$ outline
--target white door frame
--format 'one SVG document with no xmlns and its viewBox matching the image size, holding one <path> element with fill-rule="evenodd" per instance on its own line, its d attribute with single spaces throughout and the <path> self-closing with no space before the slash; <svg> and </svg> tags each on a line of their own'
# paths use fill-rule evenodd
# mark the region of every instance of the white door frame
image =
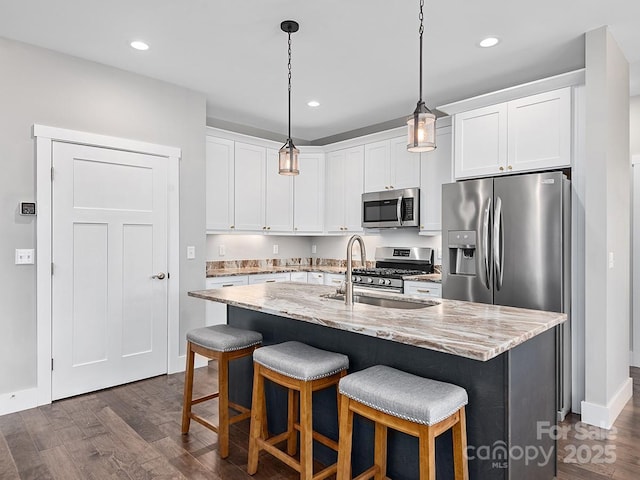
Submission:
<svg viewBox="0 0 640 480">
<path fill-rule="evenodd" d="M 640 232 L 640 226 L 636 224 L 635 219 L 640 217 L 640 212 L 634 210 L 640 205 L 640 184 L 636 184 L 635 179 L 635 169 L 640 169 L 640 155 L 632 155 L 632 220 L 631 224 L 632 248 L 632 270 L 631 293 L 632 303 L 631 307 L 632 329 L 632 348 L 630 362 L 632 366 L 640 367 L 640 299 L 633 295 L 634 290 L 640 288 L 640 235 L 637 234 Z"/>
<path fill-rule="evenodd" d="M 168 286 L 168 319 L 167 372 L 172 373 L 183 369 L 183 357 L 179 357 L 179 166 L 182 149 L 121 138 L 34 124 L 33 135 L 36 139 L 36 200 L 37 204 L 36 245 L 37 258 L 36 267 L 37 289 L 36 298 L 37 336 L 37 405 L 51 404 L 52 392 L 52 375 L 51 370 L 52 348 L 52 282 L 51 273 L 52 249 L 52 142 L 57 141 L 159 156 L 168 158 L 168 238 L 168 271 L 170 275 Z"/>
</svg>

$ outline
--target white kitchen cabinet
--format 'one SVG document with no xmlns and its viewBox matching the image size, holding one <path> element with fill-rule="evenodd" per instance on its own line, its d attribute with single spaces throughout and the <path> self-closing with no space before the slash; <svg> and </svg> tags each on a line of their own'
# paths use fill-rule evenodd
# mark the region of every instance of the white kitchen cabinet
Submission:
<svg viewBox="0 0 640 480">
<path fill-rule="evenodd" d="M 207 326 L 227 323 L 227 305 L 222 303 L 210 301 L 205 301 L 205 326 Z M 231 276 L 207 278 L 205 281 L 205 289 L 211 289 L 222 288 L 235 286 L 248 285 L 248 277 L 246 276 Z"/>
<path fill-rule="evenodd" d="M 324 153 L 315 153 L 313 154 L 300 154 L 299 160 L 300 164 L 300 174 L 294 177 L 294 196 L 293 209 L 294 213 L 293 228 L 295 232 L 302 233 L 316 233 L 321 234 L 324 230 L 324 210 L 325 164 Z"/>
<path fill-rule="evenodd" d="M 362 232 L 361 198 L 363 190 L 364 150 L 362 146 L 331 152 L 326 157 L 326 231 L 332 233 Z"/>
<path fill-rule="evenodd" d="M 452 131 L 451 126 L 436 129 L 436 149 L 421 154 L 420 195 L 420 234 L 432 234 L 441 232 L 442 185 L 452 182 Z"/>
<path fill-rule="evenodd" d="M 265 224 L 265 182 L 266 148 L 235 142 L 235 172 L 234 185 L 235 231 L 262 231 Z"/>
<path fill-rule="evenodd" d="M 248 276 L 250 286 L 251 285 L 269 283 L 285 282 L 290 281 L 290 273 L 274 273 L 272 274 L 257 274 Z"/>
<path fill-rule="evenodd" d="M 530 96 L 515 100 L 456 114 L 454 122 L 454 139 L 455 175 L 457 179 L 566 167 L 571 165 L 571 87 Z"/>
<path fill-rule="evenodd" d="M 291 272 L 290 275 L 290 281 L 295 282 L 303 283 L 307 283 L 307 277 L 308 273 L 303 271 L 299 272 Z"/>
<path fill-rule="evenodd" d="M 325 273 L 324 276 L 324 284 L 336 287 L 336 288 L 341 286 L 344 283 L 345 279 L 345 274 L 339 274 Z"/>
<path fill-rule="evenodd" d="M 229 140 L 206 136 L 206 227 L 207 231 L 227 231 L 233 228 L 234 222 L 234 142 Z"/>
<path fill-rule="evenodd" d="M 321 272 L 307 272 L 307 283 L 312 284 L 324 284 L 324 276 L 325 274 Z"/>
<path fill-rule="evenodd" d="M 420 175 L 420 156 L 407 151 L 406 137 L 404 136 L 365 145 L 364 186 L 364 192 L 371 192 L 398 189 L 409 188 L 418 186 Z"/>
<path fill-rule="evenodd" d="M 442 287 L 440 283 L 429 282 L 415 281 L 404 281 L 404 295 L 410 295 L 417 296 L 427 298 L 442 298 Z"/>
<path fill-rule="evenodd" d="M 294 177 L 289 175 L 281 175 L 278 173 L 279 169 L 279 155 L 277 150 L 266 149 L 265 196 L 265 223 L 262 228 L 268 232 L 290 232 L 293 230 L 294 217 Z"/>
</svg>

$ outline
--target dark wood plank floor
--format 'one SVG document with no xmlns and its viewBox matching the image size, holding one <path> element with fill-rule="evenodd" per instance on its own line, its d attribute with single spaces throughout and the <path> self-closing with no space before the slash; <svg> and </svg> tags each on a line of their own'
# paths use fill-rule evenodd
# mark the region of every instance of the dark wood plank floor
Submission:
<svg viewBox="0 0 640 480">
<path fill-rule="evenodd" d="M 0 417 L 0 480 L 43 480 L 108 479 L 131 480 L 154 479 L 214 479 L 245 480 L 250 478 L 283 480 L 299 478 L 294 471 L 267 455 L 262 455 L 258 472 L 253 478 L 246 475 L 248 420 L 231 427 L 231 455 L 224 461 L 217 456 L 217 435 L 192 421 L 190 435 L 180 435 L 183 374 L 158 377 L 111 389 L 56 402 L 51 405 Z M 634 397 L 627 405 L 615 424 L 615 429 L 609 432 L 580 424 L 578 416 L 569 416 L 561 426 L 566 435 L 558 442 L 559 480 L 575 479 L 588 480 L 618 479 L 616 480 L 640 479 L 640 369 L 631 369 L 634 380 Z M 207 368 L 199 369 L 196 374 L 196 395 L 206 393 L 201 386 L 212 385 L 216 377 L 215 362 Z M 197 405 L 198 413 L 206 415 L 207 405 Z"/>
</svg>

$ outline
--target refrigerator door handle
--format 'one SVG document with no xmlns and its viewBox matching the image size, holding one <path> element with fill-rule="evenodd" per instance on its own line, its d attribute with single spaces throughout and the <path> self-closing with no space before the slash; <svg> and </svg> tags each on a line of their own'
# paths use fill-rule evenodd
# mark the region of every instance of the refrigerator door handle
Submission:
<svg viewBox="0 0 640 480">
<path fill-rule="evenodd" d="M 482 251 L 483 257 L 482 261 L 484 268 L 484 283 L 487 289 L 491 289 L 491 277 L 489 255 L 489 240 L 490 216 L 492 199 L 488 198 L 486 207 L 483 212 L 484 216 L 482 228 Z"/>
<path fill-rule="evenodd" d="M 397 204 L 397 217 L 399 225 L 402 226 L 403 224 L 402 213 L 402 209 L 403 197 L 402 195 L 398 197 Z"/>
<path fill-rule="evenodd" d="M 495 204 L 493 236 L 493 249 L 496 284 L 496 289 L 501 290 L 503 279 L 504 255 L 504 235 L 502 213 L 502 198 L 497 196 Z"/>
</svg>

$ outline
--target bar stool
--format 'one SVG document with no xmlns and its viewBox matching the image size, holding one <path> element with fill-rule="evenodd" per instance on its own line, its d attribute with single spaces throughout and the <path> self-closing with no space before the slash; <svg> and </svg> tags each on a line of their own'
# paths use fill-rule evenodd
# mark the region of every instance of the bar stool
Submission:
<svg viewBox="0 0 640 480">
<path fill-rule="evenodd" d="M 386 478 L 387 460 L 387 427 L 391 428 L 419 438 L 419 479 L 424 480 L 435 480 L 435 437 L 452 428 L 455 480 L 468 480 L 468 466 L 466 456 L 466 433 L 465 406 L 468 402 L 467 392 L 459 386 L 420 377 L 387 366 L 377 365 L 346 376 L 338 383 L 341 397 L 339 445 L 337 480 L 351 479 L 351 460 L 353 424 L 353 414 L 356 413 L 375 422 L 374 466 L 356 477 L 362 479 L 374 478 L 378 480 Z"/>
<path fill-rule="evenodd" d="M 251 413 L 246 407 L 230 402 L 228 395 L 228 367 L 229 361 L 251 355 L 260 345 L 262 341 L 262 335 L 258 332 L 236 328 L 222 324 L 192 330 L 187 333 L 187 348 L 182 423 L 182 434 L 188 433 L 191 419 L 199 423 L 218 434 L 219 453 L 222 458 L 226 458 L 229 454 L 229 425 L 233 424 L 250 417 Z M 194 399 L 193 394 L 194 360 L 197 353 L 211 360 L 215 359 L 218 363 L 218 392 Z M 218 426 L 214 425 L 191 411 L 193 405 L 216 398 L 219 400 L 218 409 Z M 229 408 L 241 413 L 230 417 Z"/>
<path fill-rule="evenodd" d="M 349 360 L 345 355 L 321 350 L 299 342 L 291 341 L 275 345 L 264 347 L 254 352 L 254 375 L 252 409 L 247 470 L 251 476 L 257 472 L 259 451 L 264 450 L 300 473 L 300 480 L 320 480 L 336 473 L 336 464 L 327 467 L 314 476 L 313 471 L 313 439 L 336 451 L 339 447 L 336 442 L 321 434 L 313 431 L 312 412 L 312 393 L 338 384 L 339 380 L 345 375 Z M 288 389 L 288 421 L 287 432 L 268 438 L 266 426 L 267 417 L 264 384 L 265 378 Z M 294 456 L 297 450 L 297 430 L 300 430 L 300 457 L 299 462 Z M 287 451 L 280 450 L 276 444 L 287 440 Z M 295 422 L 298 410 L 299 403 L 299 422 Z"/>
</svg>

